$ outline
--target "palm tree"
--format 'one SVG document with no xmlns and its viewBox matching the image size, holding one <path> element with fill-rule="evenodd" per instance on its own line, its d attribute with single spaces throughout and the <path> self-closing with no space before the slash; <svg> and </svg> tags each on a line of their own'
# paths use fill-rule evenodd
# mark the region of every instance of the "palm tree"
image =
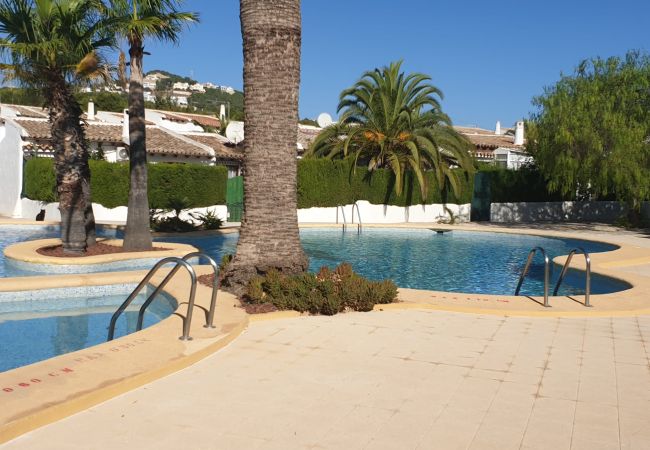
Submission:
<svg viewBox="0 0 650 450">
<path fill-rule="evenodd" d="M 244 115 L 245 131 L 244 148 L 245 152 L 244 173 L 244 213 L 236 253 L 225 274 L 224 286 L 238 294 L 242 293 L 250 278 L 274 268 L 286 273 L 304 272 L 308 262 L 300 243 L 297 219 L 297 193 L 296 189 L 297 167 L 296 149 L 298 121 L 298 95 L 300 76 L 301 19 L 300 0 L 240 0 L 240 17 L 242 29 L 244 61 Z"/>
<path fill-rule="evenodd" d="M 146 250 L 152 248 L 152 240 L 149 221 L 149 206 L 147 190 L 147 161 L 145 115 L 143 87 L 143 74 L 144 41 L 148 38 L 176 43 L 184 25 L 198 21 L 198 14 L 189 12 L 182 12 L 177 9 L 183 0 L 110 0 L 106 12 L 117 33 L 125 38 L 129 44 L 130 73 L 128 101 L 129 107 L 129 140 L 130 184 L 127 219 L 123 248 L 130 250 Z"/>
<path fill-rule="evenodd" d="M 451 169 L 457 166 L 468 171 L 474 169 L 469 151 L 469 142 L 452 127 L 449 117 L 442 112 L 439 99 L 443 98 L 443 92 L 428 82 L 431 77 L 418 73 L 406 74 L 401 71 L 401 60 L 382 68 L 366 72 L 354 86 L 341 92 L 338 110 L 341 114 L 339 122 L 327 128 L 316 138 L 307 155 L 334 158 L 352 157 L 354 161 L 353 169 L 359 163 L 367 164 L 370 171 L 380 168 L 389 168 L 394 175 L 396 195 L 402 195 L 407 172 L 412 173 L 418 181 L 423 199 L 426 198 L 428 187 L 424 172 L 433 169 L 440 189 L 444 189 L 447 180 L 455 194 L 459 195 L 461 171 Z"/>
<path fill-rule="evenodd" d="M 64 251 L 70 253 L 80 253 L 95 243 L 95 227 L 90 194 L 90 172 L 88 162 L 88 151 L 83 124 L 81 120 L 82 109 L 73 95 L 73 86 L 82 80 L 99 75 L 107 75 L 101 62 L 100 50 L 111 45 L 112 41 L 102 34 L 102 21 L 97 13 L 100 5 L 98 1 L 60 0 L 0 0 L 0 32 L 4 35 L 0 41 L 4 61 L 2 67 L 6 77 L 16 80 L 23 85 L 39 89 L 42 93 L 48 110 L 54 149 L 54 157 L 61 223 L 61 235 Z"/>
</svg>

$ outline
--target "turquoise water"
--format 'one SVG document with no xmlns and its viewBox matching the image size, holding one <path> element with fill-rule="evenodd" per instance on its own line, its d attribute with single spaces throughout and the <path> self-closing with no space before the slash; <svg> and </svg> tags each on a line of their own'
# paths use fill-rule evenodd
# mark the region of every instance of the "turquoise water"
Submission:
<svg viewBox="0 0 650 450">
<path fill-rule="evenodd" d="M 310 261 L 310 270 L 315 271 L 322 266 L 334 267 L 342 262 L 350 262 L 357 272 L 372 279 L 392 278 L 400 287 L 457 292 L 495 294 L 512 294 L 530 249 L 536 246 L 544 247 L 551 258 L 568 254 L 573 247 L 581 246 L 591 253 L 610 251 L 616 248 L 612 245 L 588 241 L 513 234 L 455 231 L 441 235 L 427 229 L 367 228 L 359 235 L 354 229 L 343 233 L 340 228 L 301 229 L 301 241 Z M 164 237 L 155 240 L 194 245 L 211 256 L 219 263 L 223 254 L 234 253 L 238 237 L 237 233 L 224 235 Z M 538 255 L 522 288 L 523 295 L 543 295 L 543 268 L 542 257 Z M 0 249 L 9 242 L 55 236 L 57 232 L 29 231 L 27 226 L 12 232 L 0 226 Z M 630 288 L 627 284 L 610 278 L 594 275 L 592 279 L 592 293 L 608 293 Z M 584 293 L 584 274 L 578 271 L 570 271 L 560 291 L 561 295 Z M 4 261 L 0 261 L 0 276 L 13 276 L 34 275 L 34 272 L 7 269 Z M 150 268 L 134 263 L 128 269 Z M 553 280 L 559 275 L 560 268 L 554 267 Z"/>
<path fill-rule="evenodd" d="M 551 258 L 569 253 L 572 248 L 580 246 L 593 253 L 615 250 L 616 246 L 589 241 L 496 233 L 454 231 L 449 233 L 439 234 L 427 229 L 365 228 L 360 235 L 354 229 L 343 233 L 339 228 L 308 228 L 300 231 L 303 247 L 310 259 L 309 270 L 316 271 L 323 266 L 334 267 L 342 262 L 349 262 L 357 272 L 371 279 L 391 278 L 400 287 L 456 292 L 494 294 L 513 294 L 530 249 L 536 246 L 543 246 Z M 173 238 L 173 242 L 186 243 L 197 247 L 219 261 L 223 254 L 235 252 L 237 234 L 218 236 Z M 543 258 L 538 254 L 521 291 L 522 295 L 543 295 Z M 626 283 L 593 274 L 592 279 L 592 294 L 622 291 L 630 287 Z M 572 270 L 567 274 L 559 295 L 584 293 L 584 273 Z M 556 267 L 552 279 L 556 279 L 561 268 Z"/>
<path fill-rule="evenodd" d="M 35 301 L 0 302 L 0 372 L 23 366 L 102 343 L 106 341 L 109 322 L 113 313 L 129 294 L 125 291 L 124 295 L 113 295 L 87 298 L 83 297 L 47 298 Z M 159 296 L 148 308 L 144 317 L 144 328 L 150 326 L 169 316 L 176 309 L 176 302 L 164 296 Z M 136 299 L 133 304 L 118 320 L 116 328 L 115 338 L 135 332 L 139 305 L 145 300 L 144 295 Z"/>
</svg>

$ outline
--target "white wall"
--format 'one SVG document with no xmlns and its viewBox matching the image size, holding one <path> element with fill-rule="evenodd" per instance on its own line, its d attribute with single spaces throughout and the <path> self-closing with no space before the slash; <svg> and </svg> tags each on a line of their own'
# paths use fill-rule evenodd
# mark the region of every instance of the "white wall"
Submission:
<svg viewBox="0 0 650 450">
<path fill-rule="evenodd" d="M 366 201 L 357 201 L 362 223 L 400 223 L 432 222 L 449 221 L 449 216 L 442 204 L 420 205 L 405 207 L 372 204 Z M 298 210 L 298 223 L 336 223 L 336 207 L 327 208 L 310 208 Z M 447 208 L 452 212 L 457 221 L 462 222 L 470 221 L 470 204 L 458 205 L 448 203 Z M 348 223 L 352 223 L 352 205 L 345 205 L 344 212 Z M 358 221 L 356 209 L 354 215 L 354 223 Z M 343 221 L 339 211 L 339 222 Z"/>
<path fill-rule="evenodd" d="M 23 156 L 20 131 L 19 127 L 8 118 L 4 124 L 0 125 L 0 179 L 2 183 L 0 191 L 0 215 L 5 216 L 20 217 L 20 197 L 22 190 Z"/>
<path fill-rule="evenodd" d="M 112 208 L 107 208 L 98 203 L 93 203 L 93 210 L 96 222 L 101 223 L 126 223 L 127 215 L 127 207 L 123 206 Z M 227 207 L 224 205 L 215 205 L 215 206 L 204 208 L 195 208 L 181 213 L 181 217 L 185 220 L 192 220 L 190 214 L 203 214 L 210 210 L 214 211 L 218 217 L 225 221 L 227 216 Z M 25 198 L 21 200 L 22 218 L 34 220 L 34 219 L 41 209 L 41 202 L 30 200 Z M 60 221 L 60 213 L 58 207 L 58 203 L 50 203 L 45 206 L 46 211 L 45 220 L 52 221 Z"/>
<path fill-rule="evenodd" d="M 406 207 L 375 205 L 365 201 L 358 202 L 362 223 L 377 223 L 381 224 L 402 223 L 413 223 L 449 221 L 450 217 L 441 204 L 421 205 Z M 298 210 L 298 223 L 336 223 L 336 208 L 310 208 Z M 99 204 L 93 203 L 95 218 L 98 223 L 126 223 L 127 207 L 106 208 Z M 214 211 L 225 222 L 227 218 L 227 205 L 217 205 L 206 208 L 196 208 L 183 212 L 180 217 L 186 220 L 192 220 L 190 214 L 203 214 L 210 210 Z M 27 199 L 21 199 L 22 217 L 33 220 L 40 211 L 41 207 L 40 202 Z M 447 204 L 448 208 L 453 214 L 457 222 L 468 222 L 470 215 L 470 204 L 461 205 Z M 59 221 L 60 217 L 57 202 L 46 205 L 46 220 Z M 352 205 L 345 205 L 344 209 L 347 222 L 352 224 Z M 356 210 L 354 222 L 358 222 Z M 338 220 L 342 224 L 342 216 Z"/>
<path fill-rule="evenodd" d="M 627 212 L 625 205 L 619 202 L 612 201 L 568 202 L 531 202 L 509 203 L 492 203 L 490 209 L 490 221 L 498 223 L 551 221 L 556 222 L 597 222 L 610 223 L 615 221 Z"/>
</svg>

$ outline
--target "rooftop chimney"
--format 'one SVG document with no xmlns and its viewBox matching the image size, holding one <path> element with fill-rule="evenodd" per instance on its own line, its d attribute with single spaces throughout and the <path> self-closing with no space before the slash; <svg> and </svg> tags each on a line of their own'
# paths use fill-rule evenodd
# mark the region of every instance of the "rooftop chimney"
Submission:
<svg viewBox="0 0 650 450">
<path fill-rule="evenodd" d="M 87 112 L 87 119 L 90 120 L 95 120 L 95 107 L 94 103 L 91 98 L 88 103 Z"/>
<path fill-rule="evenodd" d="M 220 106 L 219 119 L 222 121 L 226 119 L 226 113 L 225 104 L 222 103 Z"/>
<path fill-rule="evenodd" d="M 519 120 L 516 124 L 514 143 L 514 145 L 523 145 L 524 143 L 524 122 Z"/>
<path fill-rule="evenodd" d="M 501 126 L 500 121 L 498 121 L 496 122 L 495 133 L 497 135 L 501 135 Z"/>
<path fill-rule="evenodd" d="M 122 138 L 123 142 L 127 145 L 130 145 L 129 119 L 129 116 L 128 109 L 125 109 L 123 113 L 123 123 Z"/>
</svg>

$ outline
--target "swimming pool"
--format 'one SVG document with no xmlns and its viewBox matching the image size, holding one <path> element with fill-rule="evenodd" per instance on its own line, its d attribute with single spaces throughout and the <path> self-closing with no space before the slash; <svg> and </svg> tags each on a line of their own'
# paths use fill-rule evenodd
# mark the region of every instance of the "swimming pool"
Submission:
<svg viewBox="0 0 650 450">
<path fill-rule="evenodd" d="M 316 271 L 323 265 L 331 267 L 349 261 L 357 272 L 371 279 L 392 278 L 400 287 L 443 291 L 488 294 L 513 294 L 520 274 L 530 249 L 536 246 L 544 247 L 551 258 L 568 254 L 573 247 L 581 246 L 591 253 L 615 250 L 617 246 L 597 242 L 526 235 L 484 232 L 455 231 L 442 234 L 426 229 L 390 228 L 365 228 L 360 235 L 354 229 L 343 233 L 340 228 L 304 228 L 300 232 L 302 244 L 310 260 L 309 270 Z M 224 254 L 235 252 L 238 233 L 203 236 L 158 237 L 155 241 L 184 243 L 197 247 L 219 262 Z M 537 256 L 521 291 L 522 295 L 543 295 L 543 264 L 541 256 Z M 630 287 L 627 283 L 595 274 L 592 277 L 592 294 L 599 294 L 620 291 Z M 584 293 L 584 273 L 570 270 L 559 295 Z M 13 241 L 35 239 L 36 232 L 26 233 L 10 237 Z M 5 227 L 0 227 L 0 247 L 7 241 Z M 3 260 L 0 264 L 0 276 L 8 276 L 6 266 Z M 35 273 L 16 270 L 10 276 L 34 275 Z M 133 263 L 128 269 L 149 268 Z M 559 275 L 559 268 L 554 267 L 552 281 Z M 56 235 L 54 230 L 49 236 Z"/>
<path fill-rule="evenodd" d="M 302 228 L 300 232 L 302 244 L 310 260 L 309 271 L 316 271 L 323 266 L 333 267 L 343 262 L 349 262 L 358 273 L 372 279 L 391 278 L 399 287 L 455 292 L 490 294 L 513 294 L 520 274 L 530 249 L 536 246 L 543 246 L 551 258 L 569 253 L 571 249 L 580 246 L 591 253 L 610 251 L 616 249 L 614 245 L 584 240 L 549 238 L 538 236 L 498 233 L 456 231 L 440 234 L 428 229 L 384 228 L 366 228 L 359 234 L 354 230 L 343 233 L 340 228 Z M 194 245 L 219 261 L 223 254 L 235 252 L 237 234 L 215 236 L 195 237 L 176 237 L 170 241 Z M 543 295 L 543 261 L 541 256 L 537 256 L 521 291 L 521 295 Z M 592 294 L 599 294 L 623 290 L 630 287 L 627 283 L 610 278 L 592 274 Z M 570 269 L 560 290 L 559 295 L 579 294 L 584 292 L 584 273 Z M 552 276 L 553 283 L 559 275 L 560 268 L 556 267 Z"/>
<path fill-rule="evenodd" d="M 107 337 L 107 329 L 111 316 L 119 305 L 124 301 L 135 285 L 114 285 L 77 288 L 66 288 L 0 294 L 0 372 L 23 366 L 105 342 Z M 161 293 L 146 310 L 144 318 L 144 328 L 150 326 L 169 316 L 177 308 L 177 301 Z M 115 336 L 120 337 L 135 331 L 139 306 L 147 297 L 148 291 L 138 296 L 117 323 Z"/>
</svg>

